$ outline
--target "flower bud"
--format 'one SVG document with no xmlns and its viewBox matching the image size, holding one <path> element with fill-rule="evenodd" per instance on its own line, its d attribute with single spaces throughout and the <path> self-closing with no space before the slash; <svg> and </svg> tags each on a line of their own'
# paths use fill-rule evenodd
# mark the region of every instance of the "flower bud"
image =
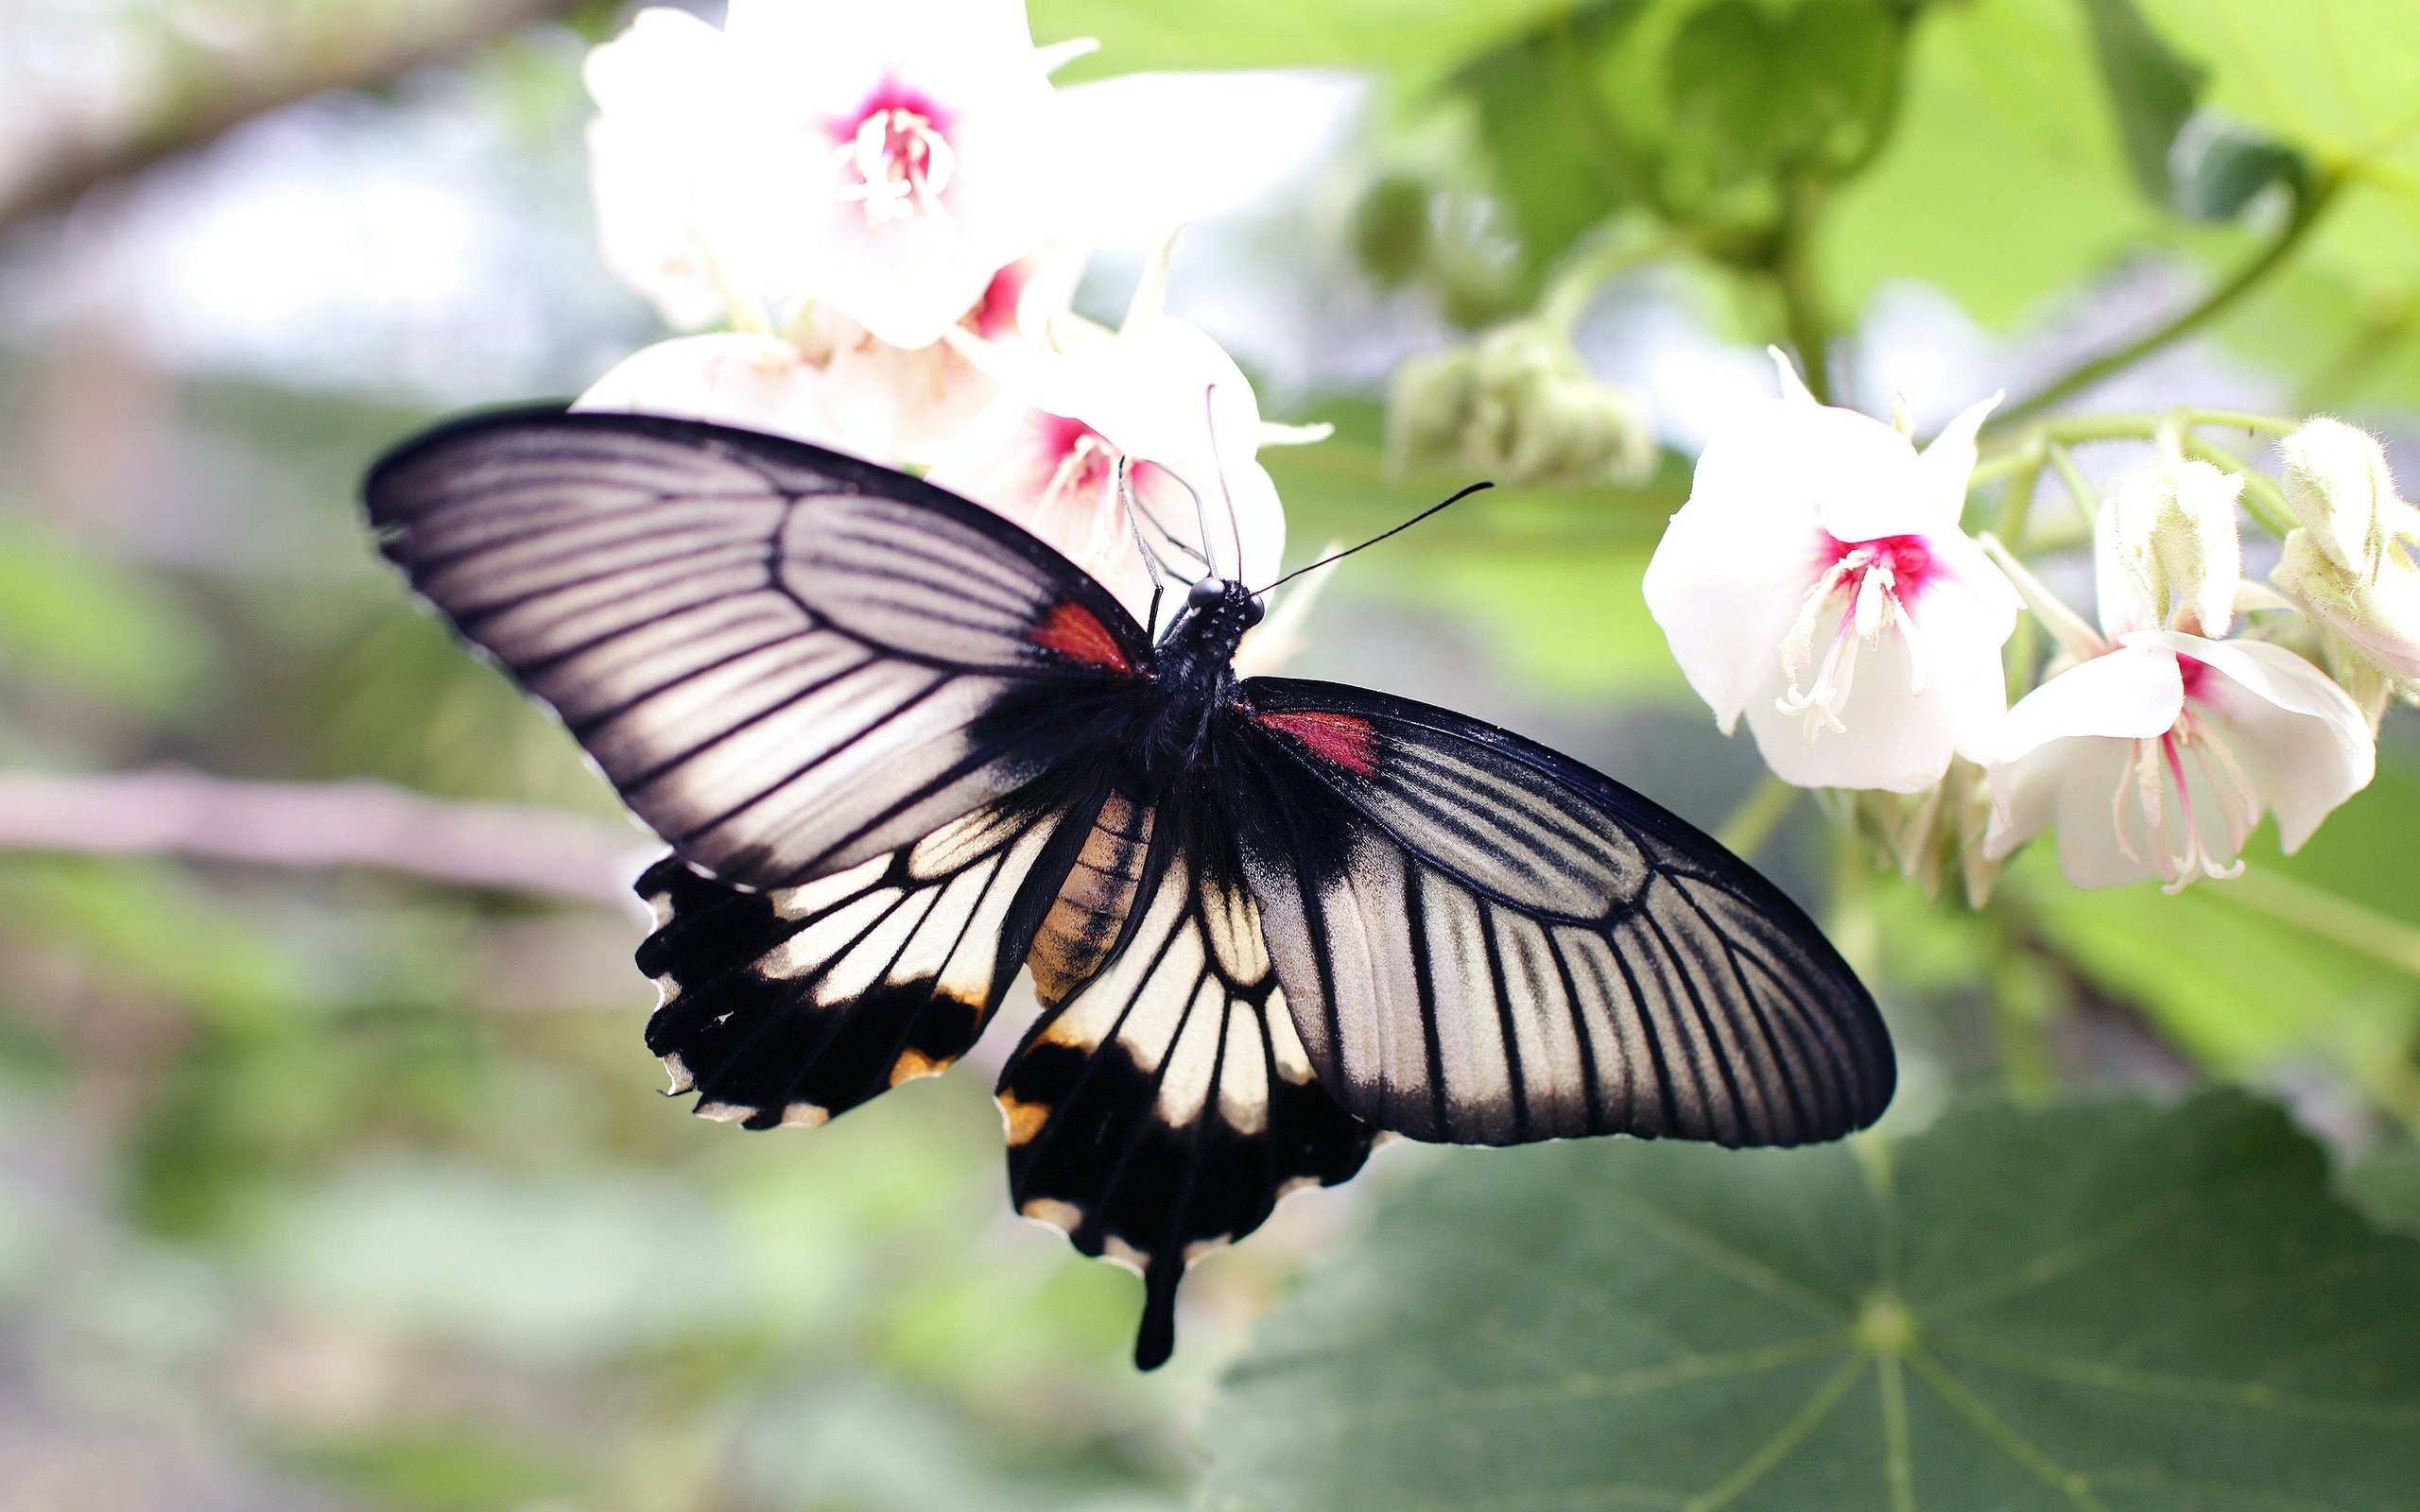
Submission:
<svg viewBox="0 0 2420 1512">
<path fill-rule="evenodd" d="M 2285 495 L 2302 527 L 2290 532 L 2272 581 L 2329 633 L 2329 664 L 2367 712 L 2376 711 L 2389 692 L 2420 702 L 2420 567 L 2415 567 L 2414 549 L 2420 546 L 2420 511 L 2399 498 L 2382 449 L 2375 438 L 2356 428 L 2323 417 L 2283 440 Z"/>
<path fill-rule="evenodd" d="M 1411 356 L 1399 364 L 1392 377 L 1388 420 L 1391 459 L 1396 467 L 1424 468 L 1460 465 L 1462 436 L 1470 421 L 1477 380 L 1477 352 L 1469 346 L 1454 346 Z"/>
<path fill-rule="evenodd" d="M 1410 358 L 1396 371 L 1391 414 L 1392 452 L 1399 465 L 1456 468 L 1486 473 L 1504 483 L 1583 487 L 1637 480 L 1652 469 L 1656 447 L 1643 400 L 1634 392 L 1597 382 L 1565 336 L 1536 321 L 1515 321 L 1488 333 L 1475 345 Z"/>
<path fill-rule="evenodd" d="M 2121 587 L 2144 624 L 2103 627 L 2110 630 L 2158 627 L 2222 638 L 2231 623 L 2241 565 L 2235 508 L 2244 479 L 2199 460 L 2167 459 L 2139 470 L 2122 481 L 2104 512 L 2101 528 L 2113 532 L 2114 557 L 2127 582 L 2103 586 L 2103 602 Z"/>
<path fill-rule="evenodd" d="M 2411 507 L 2398 499 L 2383 449 L 2376 438 L 2355 427 L 2325 417 L 2311 421 L 2278 444 L 2284 460 L 2282 482 L 2287 502 L 2317 548 L 2342 570 L 2375 580 L 2382 566 L 2390 534 Z"/>
</svg>

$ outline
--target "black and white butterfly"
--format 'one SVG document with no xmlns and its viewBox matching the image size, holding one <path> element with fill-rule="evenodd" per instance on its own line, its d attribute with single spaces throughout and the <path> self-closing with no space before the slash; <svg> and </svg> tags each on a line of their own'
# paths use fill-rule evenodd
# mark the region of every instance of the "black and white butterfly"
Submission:
<svg viewBox="0 0 2420 1512">
<path fill-rule="evenodd" d="M 437 428 L 382 460 L 366 484 L 371 521 L 416 589 L 558 715 L 670 852 L 639 882 L 657 919 L 637 958 L 663 994 L 646 1039 L 700 1114 L 759 1127 L 816 1125 L 964 1055 L 1024 968 L 1044 1008 L 999 1078 L 1014 1204 L 1146 1279 L 1138 1365 L 1167 1357 L 1177 1284 L 1192 1260 L 1257 1228 L 1287 1191 L 1353 1177 L 1378 1132 L 1484 1145 L 1616 1132 L 1763 1146 L 1833 1139 L 1875 1121 L 1893 1091 L 1893 1053 L 1870 996 L 1800 908 L 1710 838 L 1625 787 L 1547 748 L 1447 711 L 1337 684 L 1234 675 L 1230 658 L 1262 609 L 1243 586 L 1208 576 L 1156 641 L 1096 579 L 986 508 L 904 474 L 790 440 L 689 421 L 548 410 L 490 414 Z"/>
</svg>

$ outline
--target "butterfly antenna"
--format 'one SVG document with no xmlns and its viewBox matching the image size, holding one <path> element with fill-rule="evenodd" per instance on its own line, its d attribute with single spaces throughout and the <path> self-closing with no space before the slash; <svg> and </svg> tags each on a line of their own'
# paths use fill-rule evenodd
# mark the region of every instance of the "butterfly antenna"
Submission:
<svg viewBox="0 0 2420 1512">
<path fill-rule="evenodd" d="M 1235 555 L 1234 570 L 1237 580 L 1242 576 L 1243 556 L 1239 520 L 1231 490 L 1223 469 L 1223 458 L 1219 447 L 1216 430 L 1215 397 L 1218 386 L 1214 381 L 1205 388 L 1205 429 L 1208 435 L 1214 467 L 1230 524 Z M 1207 534 L 1205 527 L 1203 540 L 1206 547 Z"/>
<path fill-rule="evenodd" d="M 1147 635 L 1155 625 L 1167 585 L 1155 555 L 1149 545 L 1143 532 L 1140 515 L 1130 479 L 1130 458 L 1120 452 L 1114 466 L 1114 484 L 1115 494 L 1123 507 L 1139 556 L 1153 585 L 1149 610 L 1144 617 Z"/>
<path fill-rule="evenodd" d="M 1137 515 L 1171 547 L 1189 560 L 1201 563 L 1206 571 L 1211 566 L 1205 552 L 1171 530 L 1138 494 L 1131 494 Z M 1170 470 L 1161 469 L 1161 474 L 1174 481 L 1195 498 L 1199 513 L 1199 493 Z M 1189 584 L 1197 579 L 1178 570 L 1175 565 L 1163 561 L 1170 576 Z"/>
<path fill-rule="evenodd" d="M 1398 524 L 1356 545 L 1338 552 L 1284 576 L 1261 589 L 1254 591 L 1254 596 L 1266 593 L 1288 581 L 1374 545 L 1406 530 L 1468 497 L 1493 488 L 1493 481 L 1483 481 L 1470 485 Z"/>
</svg>

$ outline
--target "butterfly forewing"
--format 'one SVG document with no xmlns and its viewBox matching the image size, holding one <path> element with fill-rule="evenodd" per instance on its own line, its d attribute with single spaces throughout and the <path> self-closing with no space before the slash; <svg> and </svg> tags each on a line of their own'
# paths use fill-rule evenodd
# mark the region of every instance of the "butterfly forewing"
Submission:
<svg viewBox="0 0 2420 1512">
<path fill-rule="evenodd" d="M 443 428 L 400 451 L 372 472 L 367 495 L 387 553 L 458 627 L 556 710 L 638 815 L 684 857 L 732 884 L 779 887 L 828 874 L 899 849 L 1063 763 L 1082 743 L 1082 697 L 1131 682 L 1146 644 L 1132 619 L 1100 586 L 1027 534 L 977 507 L 892 472 L 781 439 L 676 420 L 544 411 L 492 416 Z"/>
<path fill-rule="evenodd" d="M 1340 1102 L 1360 1118 L 1416 1138 L 1491 1144 L 1615 1131 L 1744 1144 L 1789 1144 L 1836 1137 L 1871 1123 L 1888 1102 L 1894 1075 L 1889 1041 L 1867 992 L 1810 921 L 1777 889 L 1699 832 L 1616 783 L 1541 747 L 1442 710 L 1333 684 L 1254 679 L 1235 719 L 1238 827 L 1267 936 L 1309 1055 Z"/>
</svg>

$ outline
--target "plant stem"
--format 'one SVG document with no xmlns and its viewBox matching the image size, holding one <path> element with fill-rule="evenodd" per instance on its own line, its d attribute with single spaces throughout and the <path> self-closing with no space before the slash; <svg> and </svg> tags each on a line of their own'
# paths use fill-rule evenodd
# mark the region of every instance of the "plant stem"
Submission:
<svg viewBox="0 0 2420 1512">
<path fill-rule="evenodd" d="M 2050 461 L 2056 469 L 2079 513 L 2089 524 L 2098 518 L 2099 501 L 2088 480 L 2084 478 L 2066 446 L 2052 440 L 2048 446 Z"/>
<path fill-rule="evenodd" d="M 2031 449 L 2023 462 L 2010 473 L 2002 496 L 1995 534 L 2013 551 L 2021 551 L 2031 505 L 2045 459 L 2038 449 Z"/>
<path fill-rule="evenodd" d="M 1768 842 L 1795 807 L 1802 794 L 1802 790 L 1769 773 L 1738 805 L 1717 832 L 1717 838 L 1727 849 L 1744 859 L 1752 859 Z"/>
<path fill-rule="evenodd" d="M 2304 421 L 2297 418 L 2219 410 L 2194 409 L 2186 412 L 2189 424 L 2220 429 L 2237 429 L 2274 437 L 2290 436 L 2301 428 Z"/>
<path fill-rule="evenodd" d="M 2226 312 L 2287 261 L 2333 202 L 2340 180 L 2330 173 L 2317 179 L 2275 236 L 2193 305 L 2149 333 L 2115 350 L 2077 365 L 1996 416 L 1996 423 L 2005 426 L 2035 416 L 2202 328 Z"/>
<path fill-rule="evenodd" d="M 2275 481 L 2247 465 L 2238 455 L 2188 433 L 2182 440 L 2186 455 L 2240 474 L 2245 481 L 2241 500 L 2245 508 L 2261 525 L 2281 539 L 2295 526 L 2294 519 Z"/>
<path fill-rule="evenodd" d="M 1564 257 L 1552 274 L 1537 305 L 1538 319 L 1566 337 L 1577 325 L 1593 298 L 1608 282 L 1669 253 L 1675 246 L 1668 236 L 1645 232 L 1617 219 L 1605 225 Z"/>
</svg>

